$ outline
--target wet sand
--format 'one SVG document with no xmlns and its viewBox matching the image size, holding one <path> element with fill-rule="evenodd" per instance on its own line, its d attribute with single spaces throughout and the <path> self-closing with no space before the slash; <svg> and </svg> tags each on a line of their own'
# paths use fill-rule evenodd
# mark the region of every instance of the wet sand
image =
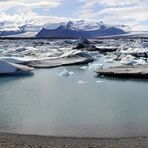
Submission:
<svg viewBox="0 0 148 148">
<path fill-rule="evenodd" d="M 147 148 L 148 146 L 148 138 L 146 137 L 140 137 L 122 138 L 85 138 L 67 137 L 58 137 L 44 136 L 26 135 L 14 134 L 4 133 L 0 133 L 0 148 Z"/>
</svg>

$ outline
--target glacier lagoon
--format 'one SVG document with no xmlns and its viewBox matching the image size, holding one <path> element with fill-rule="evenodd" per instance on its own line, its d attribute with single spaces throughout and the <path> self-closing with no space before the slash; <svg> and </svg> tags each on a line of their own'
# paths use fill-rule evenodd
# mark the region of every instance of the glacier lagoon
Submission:
<svg viewBox="0 0 148 148">
<path fill-rule="evenodd" d="M 99 66 L 95 64 L 87 68 L 88 65 L 70 66 L 47 69 L 34 69 L 34 75 L 22 76 L 3 76 L 5 77 L 0 76 L 0 132 L 7 132 L 25 134 L 46 135 L 55 136 L 98 137 L 115 137 L 148 136 L 147 123 L 148 125 L 147 90 L 147 80 L 119 79 L 100 77 L 95 77 L 94 69 Z M 0 57 L 5 57 L 13 56 L 11 57 L 45 58 L 64 55 L 70 52 L 72 47 L 77 45 L 75 40 L 5 40 L 0 40 Z M 106 55 L 99 54 L 91 51 L 91 54 L 97 58 L 100 66 L 106 67 L 118 65 L 121 62 L 113 60 L 114 54 L 110 53 Z M 123 44 L 125 40 L 114 40 L 103 40 L 102 43 L 94 41 L 97 47 L 103 46 L 116 47 Z M 130 59 L 128 62 L 133 62 Z"/>
<path fill-rule="evenodd" d="M 148 132 L 147 128 L 148 122 L 148 110 L 147 105 L 148 101 L 147 96 L 147 80 L 128 80 L 94 77 L 94 70 L 83 70 L 79 68 L 83 66 L 71 66 L 69 67 L 62 67 L 51 69 L 39 69 L 35 70 L 35 75 L 11 77 L 0 77 L 0 132 L 8 132 L 25 134 L 48 135 L 55 136 L 98 137 L 111 137 L 144 136 L 148 136 Z M 75 73 L 67 78 L 58 74 L 65 69 L 66 69 Z M 87 83 L 78 83 L 82 81 Z"/>
</svg>

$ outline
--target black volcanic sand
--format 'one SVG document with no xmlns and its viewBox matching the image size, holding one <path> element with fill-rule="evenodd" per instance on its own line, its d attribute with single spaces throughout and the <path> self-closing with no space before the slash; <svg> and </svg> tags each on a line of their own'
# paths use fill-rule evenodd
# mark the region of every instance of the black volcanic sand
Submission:
<svg viewBox="0 0 148 148">
<path fill-rule="evenodd" d="M 119 138 L 86 138 L 62 137 L 41 136 L 27 135 L 12 134 L 4 133 L 0 133 L 0 148 L 148 148 L 148 139 L 147 137 Z"/>
</svg>

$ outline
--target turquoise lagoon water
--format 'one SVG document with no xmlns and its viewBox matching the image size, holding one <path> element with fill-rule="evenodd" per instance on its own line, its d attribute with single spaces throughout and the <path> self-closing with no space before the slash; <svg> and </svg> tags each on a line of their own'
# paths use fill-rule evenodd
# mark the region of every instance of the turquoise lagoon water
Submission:
<svg viewBox="0 0 148 148">
<path fill-rule="evenodd" d="M 66 69 L 75 73 L 73 76 L 67 77 L 58 76 L 59 74 L 65 67 L 50 69 L 45 69 L 35 70 L 35 74 L 30 76 L 8 77 L 0 77 L 0 132 L 8 132 L 26 134 L 61 136 L 96 137 L 114 137 L 137 136 L 148 136 L 148 80 L 128 80 L 104 78 L 96 78 L 93 71 L 86 70 L 86 71 L 81 70 L 79 66 L 72 66 L 70 67 L 66 67 Z M 82 84 L 78 83 L 79 79 L 88 83 Z M 98 80 L 103 82 L 96 83 Z"/>
</svg>

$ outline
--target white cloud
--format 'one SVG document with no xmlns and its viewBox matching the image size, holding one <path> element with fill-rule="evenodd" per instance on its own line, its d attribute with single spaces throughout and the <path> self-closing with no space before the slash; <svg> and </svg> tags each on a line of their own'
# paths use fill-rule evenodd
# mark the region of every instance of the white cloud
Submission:
<svg viewBox="0 0 148 148">
<path fill-rule="evenodd" d="M 3 1 L 5 0 L 1 1 L 0 2 L 0 10 L 2 11 L 6 10 L 10 8 L 16 7 L 20 7 L 21 5 L 21 7 L 33 9 L 34 8 L 53 8 L 58 6 L 62 4 L 60 2 L 59 0 L 49 0 L 51 1 L 47 0 L 41 0 L 43 1 L 38 0 L 34 1 L 35 0 L 17 0 L 19 1 L 11 0 Z"/>
<path fill-rule="evenodd" d="M 75 16 L 79 16 L 79 18 L 88 19 L 92 19 L 105 22 L 105 23 L 114 24 L 123 24 L 137 26 L 135 25 L 145 26 L 140 22 L 147 21 L 148 23 L 148 1 L 146 0 L 105 0 L 79 0 L 82 4 L 81 10 L 75 14 L 77 15 Z M 98 7 L 98 11 L 97 9 Z"/>
<path fill-rule="evenodd" d="M 41 29 L 44 25 L 46 25 L 50 23 L 56 23 L 63 22 L 71 20 L 74 20 L 71 18 L 60 17 L 48 16 L 40 16 L 32 11 L 33 10 L 26 10 L 26 11 L 13 15 L 9 15 L 5 13 L 1 12 L 0 15 L 0 30 L 18 30 L 18 27 L 21 26 L 26 25 L 33 26 L 33 30 L 34 29 L 37 27 Z"/>
<path fill-rule="evenodd" d="M 41 26 L 45 25 L 49 23 L 54 23 L 66 21 L 71 20 L 73 20 L 69 18 L 52 16 L 49 14 L 46 16 L 40 14 L 40 15 L 35 12 L 34 9 L 39 8 L 43 10 L 45 10 L 57 7 L 62 4 L 65 0 L 28 0 L 0 0 L 0 29 L 18 29 L 18 26 L 27 25 L 37 26 Z M 11 8 L 15 8 L 15 14 L 8 14 L 4 11 L 7 10 Z"/>
<path fill-rule="evenodd" d="M 124 6 L 133 5 L 141 3 L 144 3 L 148 0 L 90 0 L 92 1 L 88 0 L 78 0 L 83 3 L 83 8 L 87 8 L 85 9 L 91 8 L 98 4 L 100 5 L 107 6 Z"/>
<path fill-rule="evenodd" d="M 148 5 L 141 5 L 139 6 L 126 7 L 118 8 L 107 8 L 101 11 L 98 11 L 97 15 L 99 16 L 101 15 L 105 16 L 103 17 L 105 18 L 111 19 L 116 20 L 114 19 L 119 20 L 128 20 L 139 21 L 143 21 L 147 19 L 148 17 Z"/>
<path fill-rule="evenodd" d="M 137 25 L 142 26 L 144 26 L 140 23 L 147 20 L 148 23 L 148 0 L 76 0 L 76 1 L 79 6 L 79 10 L 72 13 L 75 13 L 75 18 L 80 19 L 86 19 L 98 21 L 104 21 L 105 23 L 114 24 L 129 24 L 135 26 Z M 55 10 L 59 11 L 57 6 L 64 5 L 66 10 L 67 4 L 72 2 L 69 0 L 16 0 L 0 0 L 0 22 L 10 22 L 7 24 L 14 26 L 21 25 L 27 23 L 41 24 L 45 24 L 49 22 L 58 22 L 67 20 L 71 20 L 73 19 L 62 17 L 55 17 L 50 15 L 50 10 L 48 16 L 39 16 L 39 15 L 35 13 L 34 9 L 39 8 L 43 10 L 49 10 L 53 8 L 57 8 Z M 15 8 L 16 10 L 16 14 L 10 15 L 4 13 L 6 9 L 7 10 L 11 8 Z"/>
</svg>

